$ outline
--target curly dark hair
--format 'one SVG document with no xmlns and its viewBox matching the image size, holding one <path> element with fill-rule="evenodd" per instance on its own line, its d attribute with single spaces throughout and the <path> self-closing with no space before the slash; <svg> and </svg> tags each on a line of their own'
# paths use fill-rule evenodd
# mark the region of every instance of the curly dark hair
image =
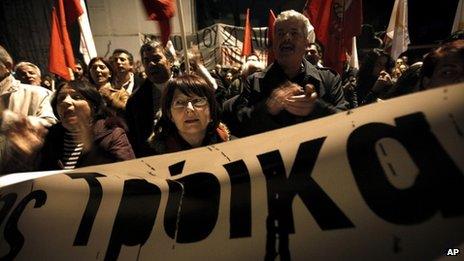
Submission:
<svg viewBox="0 0 464 261">
<path fill-rule="evenodd" d="M 102 57 L 95 57 L 90 60 L 87 70 L 87 74 L 89 78 L 89 82 L 93 85 L 96 85 L 96 83 L 92 77 L 90 71 L 94 63 L 95 63 L 98 61 L 99 61 L 103 62 L 108 69 L 109 69 L 111 77 L 110 77 L 109 81 L 112 82 L 113 76 L 115 75 L 114 72 L 113 68 L 109 62 L 109 61 Z"/>
</svg>

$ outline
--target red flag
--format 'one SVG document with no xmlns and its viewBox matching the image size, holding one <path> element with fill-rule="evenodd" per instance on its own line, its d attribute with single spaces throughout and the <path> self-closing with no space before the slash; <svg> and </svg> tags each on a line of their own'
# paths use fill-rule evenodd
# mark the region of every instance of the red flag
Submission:
<svg viewBox="0 0 464 261">
<path fill-rule="evenodd" d="M 274 60 L 275 59 L 272 45 L 273 44 L 274 34 L 274 25 L 276 18 L 276 17 L 272 10 L 269 10 L 268 23 L 268 29 L 267 33 L 268 43 L 268 53 L 267 64 L 270 65 Z"/>
<path fill-rule="evenodd" d="M 171 29 L 170 18 L 174 17 L 175 10 L 175 6 L 173 0 L 142 0 L 149 19 L 150 20 L 158 21 L 161 33 L 161 40 L 165 46 L 168 41 L 171 33 Z"/>
<path fill-rule="evenodd" d="M 343 64 L 346 60 L 346 52 L 351 52 L 352 48 L 352 37 L 360 35 L 361 31 L 362 17 L 362 0 L 309 0 L 306 4 L 305 13 L 308 17 L 315 28 L 316 36 L 320 43 L 325 47 L 324 56 L 324 65 L 332 68 L 341 73 L 343 70 Z"/>
<path fill-rule="evenodd" d="M 67 22 L 72 23 L 82 14 L 82 9 L 79 2 L 75 0 L 67 1 L 64 4 L 63 0 L 57 0 L 52 10 L 50 46 L 49 61 L 49 71 L 58 75 L 67 80 L 71 80 L 69 68 L 75 69 L 75 63 L 73 51 L 67 28 Z"/>
<path fill-rule="evenodd" d="M 334 0 L 308 0 L 303 13 L 308 18 L 315 29 L 315 33 L 318 41 L 324 46 L 326 46 L 328 41 L 329 36 L 330 16 L 331 18 L 332 2 Z"/>
<path fill-rule="evenodd" d="M 79 17 L 84 13 L 79 0 L 66 0 L 62 3 L 64 4 L 64 9 L 66 12 L 65 19 L 66 17 L 66 22 L 67 26 L 69 26 L 76 22 Z"/>
<path fill-rule="evenodd" d="M 250 10 L 251 9 L 247 8 L 245 26 L 244 32 L 243 45 L 241 54 L 242 58 L 243 56 L 247 56 L 253 53 L 252 38 L 252 32 L 250 22 Z"/>
</svg>

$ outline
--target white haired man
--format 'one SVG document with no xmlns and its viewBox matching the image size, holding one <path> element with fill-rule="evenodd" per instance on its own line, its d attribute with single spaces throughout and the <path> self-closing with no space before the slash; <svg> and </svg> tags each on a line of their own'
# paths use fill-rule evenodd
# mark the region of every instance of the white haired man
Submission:
<svg viewBox="0 0 464 261">
<path fill-rule="evenodd" d="M 23 152 L 26 149 L 31 147 L 30 145 L 41 139 L 45 133 L 45 128 L 57 122 L 50 103 L 51 91 L 41 87 L 21 83 L 12 76 L 11 72 L 13 68 L 13 60 L 7 51 L 0 45 L 0 175 L 5 173 L 23 170 L 28 170 L 24 162 L 18 161 L 11 155 L 17 151 Z"/>
<path fill-rule="evenodd" d="M 40 68 L 36 65 L 32 63 L 28 62 L 21 62 L 16 65 L 14 69 L 15 73 L 15 77 L 19 80 L 24 84 L 28 84 L 37 86 L 41 86 L 41 73 Z"/>
<path fill-rule="evenodd" d="M 274 29 L 275 41 L 272 46 L 275 56 L 275 62 L 262 72 L 255 73 L 247 79 L 243 92 L 224 103 L 224 117 L 233 134 L 240 137 L 259 133 L 322 117 L 347 109 L 348 104 L 345 100 L 339 75 L 326 68 L 317 68 L 304 58 L 309 44 L 315 41 L 314 29 L 307 18 L 303 15 L 293 10 L 289 10 L 281 13 L 276 19 Z"/>
</svg>

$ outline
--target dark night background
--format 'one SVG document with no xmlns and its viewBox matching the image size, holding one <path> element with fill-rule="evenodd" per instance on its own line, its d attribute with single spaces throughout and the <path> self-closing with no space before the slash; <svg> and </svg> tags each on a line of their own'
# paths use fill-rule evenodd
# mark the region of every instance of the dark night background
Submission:
<svg viewBox="0 0 464 261">
<path fill-rule="evenodd" d="M 268 9 L 271 8 L 277 13 L 284 10 L 291 9 L 302 11 L 307 0 L 239 0 L 235 1 L 225 0 L 203 0 L 195 2 L 197 6 L 198 28 L 200 29 L 219 21 L 225 22 L 231 24 L 240 25 L 244 25 L 244 14 L 247 7 L 251 8 L 251 21 L 254 26 L 267 26 Z M 457 6 L 459 0 L 423 1 L 425 0 L 408 0 L 409 30 L 411 45 L 424 45 L 435 44 L 446 37 L 450 34 Z M 363 11 L 364 23 L 373 25 L 376 31 L 384 31 L 388 25 L 393 5 L 395 0 L 363 0 Z"/>
<path fill-rule="evenodd" d="M 7 48 L 17 61 L 27 60 L 40 65 L 41 69 L 45 70 L 48 63 L 49 38 L 47 33 L 45 37 L 42 32 L 49 32 L 51 6 L 54 0 L 0 0 L 0 44 Z M 410 57 L 410 62 L 420 60 L 423 55 L 439 44 L 439 42 L 449 36 L 459 0 L 442 0 L 435 2 L 420 0 L 408 0 L 409 28 L 411 43 L 406 54 Z M 244 26 L 244 15 L 247 7 L 251 8 L 251 21 L 253 26 L 267 26 L 268 14 L 270 7 L 276 14 L 284 10 L 293 9 L 299 11 L 303 10 L 306 0 L 194 0 L 196 8 L 197 30 L 218 22 L 240 26 Z M 375 31 L 380 32 L 385 30 L 388 24 L 393 6 L 395 0 L 363 0 L 363 11 L 364 23 L 373 25 Z M 78 38 L 77 24 L 75 29 L 70 32 L 74 40 Z M 78 40 L 74 42 L 76 56 L 81 55 L 77 52 Z M 363 48 L 358 45 L 358 49 Z"/>
</svg>

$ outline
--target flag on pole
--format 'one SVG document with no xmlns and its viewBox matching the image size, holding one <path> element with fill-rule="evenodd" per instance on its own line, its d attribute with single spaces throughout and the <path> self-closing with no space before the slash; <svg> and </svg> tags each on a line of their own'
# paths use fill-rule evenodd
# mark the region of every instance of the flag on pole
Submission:
<svg viewBox="0 0 464 261">
<path fill-rule="evenodd" d="M 463 0 L 460 0 L 458 4 L 458 6 L 456 12 L 452 29 L 451 33 L 453 33 L 457 31 L 464 30 L 464 9 Z"/>
<path fill-rule="evenodd" d="M 333 0 L 308 0 L 304 9 L 303 14 L 309 19 L 311 23 L 314 27 L 314 29 L 318 42 L 324 46 L 327 46 L 329 37 L 329 30 L 331 19 L 332 8 L 332 4 Z"/>
<path fill-rule="evenodd" d="M 324 47 L 324 53 L 323 57 L 325 66 L 332 68 L 341 74 L 343 70 L 343 63 L 347 60 L 346 53 L 352 53 L 352 38 L 361 34 L 361 26 L 363 18 L 362 13 L 362 0 L 308 0 L 303 12 L 309 19 L 311 23 L 315 28 L 316 38 Z"/>
<path fill-rule="evenodd" d="M 175 10 L 175 5 L 173 0 L 142 0 L 149 19 L 150 20 L 158 21 L 161 33 L 161 39 L 164 46 L 166 45 L 169 39 L 171 32 L 171 28 L 170 19 L 174 16 Z"/>
<path fill-rule="evenodd" d="M 270 65 L 274 60 L 275 59 L 272 45 L 273 44 L 274 34 L 274 25 L 276 18 L 276 17 L 272 10 L 270 8 L 269 12 L 268 21 L 268 29 L 267 34 L 268 44 L 268 48 L 267 65 Z"/>
<path fill-rule="evenodd" d="M 67 80 L 71 80 L 71 73 L 70 69 L 75 70 L 75 64 L 74 55 L 67 28 L 67 24 L 72 25 L 82 13 L 82 8 L 77 0 L 70 0 L 66 1 L 60 0 L 55 0 L 52 10 L 50 45 L 49 62 L 49 71 Z"/>
<path fill-rule="evenodd" d="M 390 50 L 390 54 L 392 58 L 396 60 L 401 54 L 406 51 L 410 42 L 408 30 L 408 7 L 407 0 L 395 0 L 394 6 L 392 12 L 390 19 L 389 24 L 386 31 L 385 41 L 386 49 Z"/>
<path fill-rule="evenodd" d="M 250 22 L 250 10 L 251 9 L 247 8 L 246 15 L 244 33 L 243 44 L 242 49 L 241 56 L 247 56 L 253 53 L 252 38 L 252 32 Z"/>
<path fill-rule="evenodd" d="M 85 63 L 89 63 L 91 59 L 97 56 L 97 53 L 90 26 L 85 0 L 80 0 L 80 5 L 83 11 L 82 15 L 79 16 L 78 19 L 80 30 L 80 52 L 83 56 Z"/>
</svg>

